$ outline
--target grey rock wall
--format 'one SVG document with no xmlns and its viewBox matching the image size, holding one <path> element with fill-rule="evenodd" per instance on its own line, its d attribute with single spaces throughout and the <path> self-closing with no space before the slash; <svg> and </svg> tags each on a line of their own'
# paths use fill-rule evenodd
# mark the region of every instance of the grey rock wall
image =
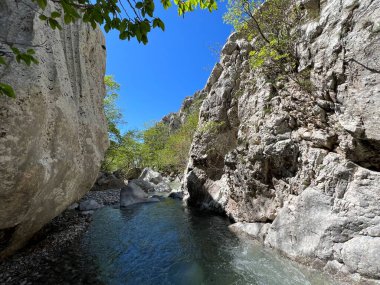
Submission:
<svg viewBox="0 0 380 285">
<path fill-rule="evenodd" d="M 20 49 L 34 46 L 39 64 L 28 67 L 22 64 L 17 64 L 11 57 L 7 58 L 8 66 L 0 68 L 0 80 L 12 85 L 16 92 L 17 99 L 0 96 L 0 246 L 1 256 L 6 256 L 18 249 L 39 229 L 75 201 L 79 200 L 92 186 L 97 176 L 104 153 L 108 145 L 107 128 L 103 110 L 105 59 L 104 37 L 99 29 L 94 30 L 86 24 L 78 23 L 66 26 L 61 30 L 52 30 L 43 22 L 38 19 L 36 4 L 29 1 L 2 0 L 0 4 L 0 41 L 14 42 Z"/>
<path fill-rule="evenodd" d="M 301 52 L 301 69 L 311 68 L 311 81 L 317 89 L 311 95 L 290 81 L 282 86 L 269 84 L 264 80 L 265 74 L 253 73 L 249 68 L 248 55 L 253 48 L 251 43 L 232 33 L 222 51 L 220 62 L 216 65 L 204 90 L 207 94 L 201 108 L 199 126 L 193 142 L 184 184 L 187 204 L 225 213 L 234 220 L 248 225 L 240 228 L 248 230 L 266 245 L 274 248 L 291 258 L 329 271 L 344 276 L 350 275 L 351 279 L 359 283 L 380 283 L 380 172 L 380 21 L 380 0 L 330 0 L 324 1 L 310 0 L 305 2 L 309 14 L 315 16 L 303 26 L 306 43 L 298 47 Z"/>
</svg>

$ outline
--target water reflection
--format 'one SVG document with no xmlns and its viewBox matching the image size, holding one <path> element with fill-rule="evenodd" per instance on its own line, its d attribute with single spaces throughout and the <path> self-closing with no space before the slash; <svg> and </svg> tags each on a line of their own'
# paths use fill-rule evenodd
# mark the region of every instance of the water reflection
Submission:
<svg viewBox="0 0 380 285">
<path fill-rule="evenodd" d="M 180 203 L 170 199 L 157 203 L 133 205 L 125 209 L 103 208 L 94 214 L 94 220 L 83 242 L 84 252 L 93 258 L 98 267 L 101 280 L 106 284 L 219 284 L 263 284 L 267 285 L 276 284 L 290 284 L 294 285 L 301 284 L 334 284 L 317 274 L 313 274 L 301 270 L 292 263 L 276 255 L 254 242 L 243 242 L 236 238 L 227 228 L 228 221 L 220 216 L 209 215 L 193 210 L 184 209 Z"/>
</svg>

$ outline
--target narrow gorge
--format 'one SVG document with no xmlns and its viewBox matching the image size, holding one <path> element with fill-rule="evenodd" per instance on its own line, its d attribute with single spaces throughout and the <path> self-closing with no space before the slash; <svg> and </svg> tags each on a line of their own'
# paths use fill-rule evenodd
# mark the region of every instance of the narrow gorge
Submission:
<svg viewBox="0 0 380 285">
<path fill-rule="evenodd" d="M 294 29 L 302 35 L 294 45 L 296 65 L 288 64 L 273 75 L 272 70 L 263 67 L 268 58 L 255 67 L 254 56 L 266 55 L 258 36 L 248 36 L 241 30 L 230 34 L 203 89 L 185 98 L 179 111 L 165 116 L 151 128 L 141 132 L 121 132 L 109 118 L 104 99 L 110 91 L 104 83 L 106 71 L 106 53 L 111 53 L 103 32 L 122 24 L 108 19 L 117 10 L 95 10 L 99 1 L 63 1 L 1 0 L 0 8 L 0 284 L 301 284 L 380 284 L 380 0 L 310 0 L 294 1 L 306 19 Z M 143 44 L 149 29 L 140 27 L 141 19 L 117 28 L 121 39 L 136 37 Z M 276 42 L 267 41 L 263 32 L 264 43 L 276 53 L 267 53 L 279 62 L 286 62 L 287 58 L 277 55 Z M 258 1 L 263 12 L 272 3 L 286 3 L 280 0 Z M 147 9 L 149 0 L 133 4 L 136 9 Z M 153 18 L 149 25 L 163 29 L 159 18 Z M 210 9 L 214 2 L 201 2 L 200 7 Z M 38 60 L 38 64 L 26 64 L 29 56 Z M 62 22 L 62 27 L 54 27 L 56 19 Z M 147 141 L 156 143 L 152 148 Z"/>
</svg>

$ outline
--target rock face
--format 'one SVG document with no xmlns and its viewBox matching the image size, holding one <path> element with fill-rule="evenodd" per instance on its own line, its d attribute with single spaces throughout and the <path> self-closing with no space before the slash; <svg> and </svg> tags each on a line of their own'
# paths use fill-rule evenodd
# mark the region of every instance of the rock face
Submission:
<svg viewBox="0 0 380 285">
<path fill-rule="evenodd" d="M 306 10 L 316 16 L 303 26 L 305 43 L 299 46 L 301 70 L 310 69 L 310 79 L 316 90 L 311 94 L 291 82 L 271 85 L 264 80 L 265 74 L 250 72 L 248 56 L 253 44 L 242 39 L 236 34 L 231 35 L 222 52 L 221 61 L 215 67 L 202 93 L 208 94 L 201 107 L 199 126 L 192 145 L 188 167 L 185 175 L 184 188 L 188 204 L 225 213 L 237 222 L 252 223 L 249 227 L 238 225 L 235 231 L 245 231 L 261 240 L 268 246 L 275 248 L 295 260 L 317 266 L 323 266 L 332 272 L 344 275 L 351 273 L 360 283 L 366 280 L 380 280 L 380 124 L 380 0 L 332 0 L 324 1 L 310 0 L 305 2 Z"/>
<path fill-rule="evenodd" d="M 22 246 L 36 231 L 88 191 L 96 179 L 104 153 L 108 145 L 107 128 L 103 110 L 105 60 L 104 37 L 99 29 L 94 29 L 80 22 L 66 26 L 61 30 L 52 30 L 41 20 L 36 12 L 38 6 L 31 1 L 2 0 L 0 4 L 0 40 L 15 43 L 21 49 L 34 46 L 39 64 L 28 67 L 17 63 L 9 57 L 7 66 L 0 68 L 1 81 L 12 85 L 15 90 L 17 98 L 11 99 L 4 96 L 0 98 L 0 251 L 4 249 L 1 255 L 6 256 Z"/>
<path fill-rule="evenodd" d="M 187 118 L 189 114 L 193 113 L 198 111 L 206 95 L 206 93 L 201 91 L 200 92 L 196 92 L 193 96 L 189 96 L 185 98 L 181 106 L 179 111 L 175 113 L 171 113 L 162 118 L 161 122 L 169 126 L 169 130 L 170 132 L 174 132 L 180 128 L 183 125 Z"/>
</svg>

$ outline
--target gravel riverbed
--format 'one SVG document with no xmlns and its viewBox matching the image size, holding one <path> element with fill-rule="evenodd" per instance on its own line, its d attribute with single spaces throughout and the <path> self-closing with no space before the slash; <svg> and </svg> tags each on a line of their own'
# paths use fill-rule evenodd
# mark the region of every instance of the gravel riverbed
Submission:
<svg viewBox="0 0 380 285">
<path fill-rule="evenodd" d="M 37 233 L 33 239 L 21 250 L 10 258 L 0 262 L 0 284 L 12 285 L 47 284 L 101 284 L 95 275 L 96 270 L 90 260 L 85 260 L 76 249 L 79 247 L 81 238 L 86 231 L 92 219 L 92 215 L 86 215 L 75 209 L 65 211 L 54 219 Z M 92 191 L 87 193 L 79 202 L 92 199 L 105 206 L 118 204 L 120 197 L 120 190 L 108 190 L 106 191 Z"/>
</svg>

